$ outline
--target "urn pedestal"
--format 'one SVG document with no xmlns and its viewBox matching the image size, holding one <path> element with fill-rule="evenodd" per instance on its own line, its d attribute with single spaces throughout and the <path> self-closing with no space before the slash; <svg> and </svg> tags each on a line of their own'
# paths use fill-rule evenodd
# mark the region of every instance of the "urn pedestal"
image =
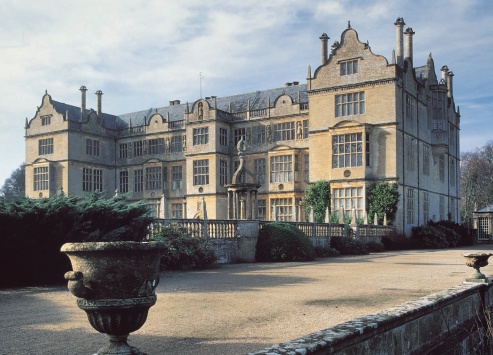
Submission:
<svg viewBox="0 0 493 355">
<path fill-rule="evenodd" d="M 93 328 L 102 333 L 108 334 L 110 341 L 110 345 L 99 350 L 97 354 L 105 355 L 144 354 L 138 349 L 128 345 L 127 338 L 130 333 L 139 329 L 146 321 L 149 308 L 156 303 L 155 289 L 159 281 L 159 265 L 165 243 L 159 242 L 88 242 L 86 243 L 68 243 L 63 245 L 61 249 L 70 259 L 73 270 L 66 273 L 65 277 L 68 281 L 68 288 L 77 298 L 77 305 L 86 312 L 89 321 Z"/>
<path fill-rule="evenodd" d="M 466 260 L 466 265 L 473 268 L 474 270 L 470 277 L 465 281 L 474 282 L 487 282 L 488 280 L 484 274 L 480 272 L 480 268 L 488 265 L 488 258 L 493 254 L 489 253 L 465 253 L 463 255 Z"/>
</svg>

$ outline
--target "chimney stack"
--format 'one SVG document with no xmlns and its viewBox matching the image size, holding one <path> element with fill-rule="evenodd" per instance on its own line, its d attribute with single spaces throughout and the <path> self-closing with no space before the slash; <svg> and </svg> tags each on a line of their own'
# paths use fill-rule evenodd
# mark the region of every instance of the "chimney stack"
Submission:
<svg viewBox="0 0 493 355">
<path fill-rule="evenodd" d="M 441 69 L 442 75 L 442 79 L 444 83 L 447 83 L 447 74 L 449 70 L 448 66 L 444 65 L 444 67 L 443 65 Z"/>
<path fill-rule="evenodd" d="M 405 24 L 403 18 L 398 17 L 395 23 L 396 29 L 396 54 L 397 64 L 402 67 L 403 65 L 403 28 Z"/>
<path fill-rule="evenodd" d="M 327 62 L 328 58 L 328 39 L 330 39 L 325 32 L 324 32 L 320 38 L 321 40 L 321 64 L 323 65 Z"/>
<path fill-rule="evenodd" d="M 454 75 L 452 71 L 448 71 L 447 74 L 447 93 L 450 98 L 453 96 L 453 77 Z"/>
<path fill-rule="evenodd" d="M 406 59 L 410 59 L 412 64 L 413 58 L 413 36 L 415 33 L 410 26 L 409 28 L 407 28 L 405 32 L 406 40 L 406 48 L 405 57 Z"/>
<path fill-rule="evenodd" d="M 81 86 L 79 90 L 81 91 L 81 120 L 82 122 L 85 118 L 86 110 L 86 93 L 87 89 L 85 86 Z"/>
<path fill-rule="evenodd" d="M 101 90 L 97 90 L 95 94 L 97 95 L 97 113 L 98 117 L 100 117 L 102 113 L 102 98 L 103 92 Z"/>
</svg>

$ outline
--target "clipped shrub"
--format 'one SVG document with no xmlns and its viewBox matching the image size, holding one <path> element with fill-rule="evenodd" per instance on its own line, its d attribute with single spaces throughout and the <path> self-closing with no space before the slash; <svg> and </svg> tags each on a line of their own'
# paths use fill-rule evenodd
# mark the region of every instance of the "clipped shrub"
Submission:
<svg viewBox="0 0 493 355">
<path fill-rule="evenodd" d="M 396 234 L 388 236 L 382 237 L 381 241 L 384 246 L 386 250 L 408 250 L 416 248 L 414 240 L 401 234 Z"/>
<path fill-rule="evenodd" d="M 0 279 L 0 286 L 18 286 L 41 285 L 62 282 L 64 273 L 71 270 L 69 259 L 60 252 L 60 247 L 67 242 L 100 241 L 130 240 L 137 241 L 145 238 L 148 221 L 147 210 L 144 203 L 127 204 L 124 196 L 120 196 L 109 199 L 104 199 L 102 194 L 95 194 L 87 196 L 66 196 L 62 194 L 58 194 L 50 198 L 44 199 L 32 199 L 24 198 L 14 201 L 0 200 L 0 266 L 1 270 L 10 270 L 1 274 Z"/>
<path fill-rule="evenodd" d="M 315 247 L 314 248 L 316 256 L 317 257 L 323 258 L 324 257 L 335 257 L 340 255 L 340 253 L 339 251 L 335 249 L 330 247 L 326 247 L 317 246 Z"/>
<path fill-rule="evenodd" d="M 331 247 L 339 251 L 341 255 L 365 255 L 369 254 L 369 248 L 365 244 L 354 239 L 349 237 L 331 237 L 331 241 L 330 243 Z"/>
<path fill-rule="evenodd" d="M 176 270 L 185 270 L 211 268 L 216 262 L 216 257 L 213 246 L 205 239 L 190 236 L 185 228 L 182 228 L 175 224 L 171 224 L 153 236 L 153 240 L 159 240 L 165 242 L 166 246 L 161 262 L 161 269 Z"/>
<path fill-rule="evenodd" d="M 447 234 L 445 229 L 440 227 L 429 225 L 424 226 L 413 227 L 412 232 L 412 238 L 416 244 L 416 248 L 435 249 L 445 248 L 449 247 L 449 242 L 447 238 Z"/>
<path fill-rule="evenodd" d="M 437 222 L 429 221 L 427 225 L 413 228 L 412 238 L 415 242 L 417 247 L 422 248 L 442 248 L 455 247 L 459 245 L 472 245 L 468 243 L 474 243 L 468 232 L 468 230 L 453 222 L 449 221 L 441 221 Z"/>
<path fill-rule="evenodd" d="M 436 222 L 429 222 L 428 225 L 436 225 L 445 227 L 453 231 L 454 237 L 453 235 L 453 240 L 457 239 L 458 234 L 458 239 L 456 242 L 456 246 L 465 246 L 474 245 L 475 241 L 474 234 L 470 232 L 468 228 L 455 222 L 444 220 Z"/>
<path fill-rule="evenodd" d="M 374 241 L 371 241 L 367 243 L 366 244 L 371 254 L 372 253 L 382 252 L 385 251 L 385 247 L 382 243 Z"/>
<path fill-rule="evenodd" d="M 308 261 L 315 259 L 315 250 L 309 238 L 301 231 L 295 227 L 287 223 L 277 222 L 273 222 L 265 224 L 259 232 L 256 248 L 256 261 L 261 262 L 297 261 Z"/>
</svg>

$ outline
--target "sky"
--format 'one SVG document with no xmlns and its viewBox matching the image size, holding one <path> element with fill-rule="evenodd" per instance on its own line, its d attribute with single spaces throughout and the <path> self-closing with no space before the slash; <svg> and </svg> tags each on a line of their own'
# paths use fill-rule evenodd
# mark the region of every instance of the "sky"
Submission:
<svg viewBox="0 0 493 355">
<path fill-rule="evenodd" d="M 489 0 L 415 0 L 411 1 L 389 0 L 268 0 L 219 0 L 213 1 L 191 0 L 93 0 L 77 1 L 55 0 L 0 0 L 0 13 L 4 14 L 0 25 L 0 185 L 25 159 L 24 122 L 33 118 L 46 90 L 57 101 L 80 106 L 80 86 L 87 86 L 87 108 L 96 108 L 96 90 L 103 90 L 102 111 L 115 115 L 168 106 L 169 101 L 193 102 L 203 96 L 226 96 L 282 87 L 287 82 L 306 83 L 308 64 L 314 71 L 320 64 L 320 35 L 325 32 L 330 37 L 329 44 L 339 40 L 348 23 L 358 32 L 360 41 L 369 43 L 373 53 L 385 56 L 390 63 L 395 45 L 395 20 L 403 16 L 407 28 L 413 28 L 414 66 L 424 66 L 430 51 L 435 62 L 437 76 L 441 78 L 440 68 L 446 64 L 455 75 L 453 85 L 455 103 L 461 108 L 461 152 L 472 151 L 493 140 L 493 75 L 489 65 L 493 57 L 493 3 Z"/>
</svg>

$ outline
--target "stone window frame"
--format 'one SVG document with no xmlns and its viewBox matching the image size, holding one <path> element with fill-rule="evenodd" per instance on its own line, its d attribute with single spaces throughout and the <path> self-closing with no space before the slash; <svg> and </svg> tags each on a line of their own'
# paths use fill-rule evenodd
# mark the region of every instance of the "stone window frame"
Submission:
<svg viewBox="0 0 493 355">
<path fill-rule="evenodd" d="M 38 151 L 39 155 L 46 155 L 53 154 L 54 150 L 54 139 L 52 138 L 43 138 L 45 139 L 40 139 L 38 142 Z"/>
<path fill-rule="evenodd" d="M 120 159 L 124 159 L 128 158 L 128 151 L 129 151 L 128 147 L 128 143 L 120 143 L 119 146 L 119 155 Z"/>
<path fill-rule="evenodd" d="M 199 145 L 203 145 L 208 144 L 208 137 L 209 135 L 208 130 L 209 126 L 207 126 L 203 127 L 193 128 L 193 144 L 194 146 Z"/>
<path fill-rule="evenodd" d="M 350 214 L 353 207 L 356 209 L 356 218 L 363 218 L 365 209 L 364 196 L 364 190 L 363 186 L 351 186 L 349 187 L 340 187 L 332 188 L 331 195 L 333 210 L 336 216 L 339 217 L 339 213 L 341 209 L 341 205 L 343 206 L 345 212 Z"/>
<path fill-rule="evenodd" d="M 293 158 L 292 153 L 288 155 L 279 155 L 270 157 L 270 183 L 290 182 L 293 181 Z"/>
<path fill-rule="evenodd" d="M 33 190 L 36 191 L 44 191 L 49 190 L 49 168 L 48 166 L 45 166 L 41 167 L 35 167 L 33 172 L 34 182 Z"/>
<path fill-rule="evenodd" d="M 144 190 L 144 173 L 143 169 L 137 169 L 135 170 L 134 171 L 134 192 L 143 192 Z"/>
<path fill-rule="evenodd" d="M 129 175 L 127 170 L 123 170 L 119 171 L 119 192 L 122 193 L 128 193 L 129 189 Z"/>
<path fill-rule="evenodd" d="M 271 208 L 272 217 L 274 213 L 273 209 L 275 205 L 277 212 L 276 216 L 278 221 L 294 221 L 294 213 L 293 198 L 289 197 L 283 198 L 270 198 Z"/>
<path fill-rule="evenodd" d="M 172 203 L 171 206 L 171 218 L 174 219 L 182 219 L 183 217 L 183 204 L 179 203 Z"/>
<path fill-rule="evenodd" d="M 295 125 L 295 121 L 289 121 L 291 122 L 286 122 L 278 123 L 273 125 L 273 137 L 275 142 L 282 141 L 295 140 L 296 138 Z"/>
<path fill-rule="evenodd" d="M 340 168 L 359 167 L 363 166 L 364 143 L 362 130 L 359 132 L 355 132 L 336 134 L 332 136 L 332 168 L 335 169 Z"/>
<path fill-rule="evenodd" d="M 200 159 L 198 160 L 194 160 L 193 163 L 193 185 L 195 186 L 204 185 L 208 185 L 209 183 L 209 159 Z"/>
<path fill-rule="evenodd" d="M 408 225 L 411 224 L 415 224 L 415 218 L 414 214 L 415 208 L 414 209 L 415 199 L 415 189 L 413 188 L 407 188 L 406 195 L 406 222 Z"/>
<path fill-rule="evenodd" d="M 147 154 L 150 155 L 154 155 L 161 154 L 165 153 L 165 145 L 164 138 L 152 138 L 147 141 Z"/>
<path fill-rule="evenodd" d="M 353 60 L 348 60 L 339 62 L 340 66 L 340 76 L 344 76 L 358 74 L 359 68 L 359 63 L 358 59 L 351 59 Z"/>
<path fill-rule="evenodd" d="M 228 183 L 228 161 L 224 159 L 220 159 L 219 162 L 219 176 L 220 186 L 223 186 Z"/>
<path fill-rule="evenodd" d="M 178 136 L 172 136 L 170 142 L 170 153 L 178 153 L 183 151 L 182 135 Z"/>
<path fill-rule="evenodd" d="M 86 155 L 91 156 L 100 156 L 100 142 L 97 140 L 90 139 L 86 139 Z"/>
<path fill-rule="evenodd" d="M 148 191 L 158 191 L 163 189 L 163 168 L 160 166 L 150 166 L 145 168 L 145 190 Z"/>
<path fill-rule="evenodd" d="M 360 91 L 358 92 L 354 92 L 343 94 L 335 95 L 335 117 L 344 117 L 356 115 L 362 115 L 366 113 L 366 98 L 365 91 Z"/>
<path fill-rule="evenodd" d="M 253 174 L 255 179 L 259 184 L 264 185 L 266 181 L 267 167 L 267 163 L 265 158 L 256 158 L 258 159 L 254 159 L 254 170 Z"/>
<path fill-rule="evenodd" d="M 83 168 L 82 175 L 82 189 L 84 192 L 103 191 L 103 170 L 101 169 Z"/>
<path fill-rule="evenodd" d="M 225 128 L 220 127 L 219 130 L 219 141 L 221 146 L 228 146 L 228 130 Z"/>
<path fill-rule="evenodd" d="M 430 146 L 427 144 L 423 144 L 423 175 L 425 176 L 429 176 L 430 174 Z"/>
<path fill-rule="evenodd" d="M 45 116 L 41 116 L 41 124 L 42 126 L 46 126 L 51 124 L 51 115 L 43 115 Z"/>
<path fill-rule="evenodd" d="M 146 141 L 144 140 L 133 141 L 133 156 L 135 157 L 139 157 L 144 156 L 145 152 L 145 146 Z"/>
<path fill-rule="evenodd" d="M 172 180 L 172 190 L 176 191 L 177 190 L 182 190 L 183 186 L 183 167 L 180 165 L 175 165 L 177 166 L 172 166 L 171 170 Z"/>
<path fill-rule="evenodd" d="M 235 128 L 233 132 L 234 132 L 234 136 L 233 134 L 234 140 L 234 145 L 236 146 L 241 139 L 242 137 L 245 141 L 246 139 L 246 128 L 242 127 L 244 128 Z"/>
</svg>

